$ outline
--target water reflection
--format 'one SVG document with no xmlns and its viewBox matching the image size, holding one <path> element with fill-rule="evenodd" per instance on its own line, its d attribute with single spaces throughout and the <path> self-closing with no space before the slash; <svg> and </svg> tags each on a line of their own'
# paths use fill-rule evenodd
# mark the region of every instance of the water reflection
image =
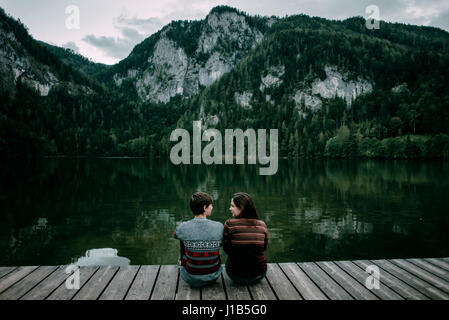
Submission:
<svg viewBox="0 0 449 320">
<path fill-rule="evenodd" d="M 314 233 L 321 234 L 325 235 L 333 239 L 337 239 L 341 238 L 344 234 L 368 234 L 373 232 L 373 227 L 372 223 L 368 223 L 360 221 L 358 221 L 356 216 L 351 213 L 351 211 L 348 211 L 347 215 L 344 217 L 336 219 L 334 218 L 327 218 L 323 219 L 319 222 L 312 224 L 312 230 Z"/>
<path fill-rule="evenodd" d="M 38 218 L 37 221 L 36 225 L 35 225 L 31 228 L 34 230 L 43 230 L 47 229 L 47 225 L 48 221 L 45 217 L 43 218 Z"/>
<path fill-rule="evenodd" d="M 278 173 L 273 176 L 259 176 L 257 166 L 248 165 L 220 166 L 193 165 L 189 166 L 174 166 L 168 160 L 134 159 L 44 159 L 37 162 L 4 164 L 9 170 L 0 171 L 0 253 L 0 265 L 61 265 L 85 256 L 87 248 L 114 248 L 134 264 L 175 264 L 179 258 L 179 242 L 173 238 L 173 231 L 179 223 L 192 218 L 188 202 L 191 194 L 199 190 L 210 193 L 214 199 L 213 220 L 223 222 L 230 217 L 228 209 L 231 197 L 235 192 L 244 191 L 252 195 L 261 217 L 267 223 L 270 240 L 266 258 L 276 262 L 428 256 L 449 256 L 449 216 L 446 211 L 449 206 L 449 164 L 442 162 L 348 161 L 280 161 Z"/>
<path fill-rule="evenodd" d="M 102 248 L 100 249 L 91 249 L 86 251 L 85 256 L 78 258 L 73 258 L 71 263 L 80 266 L 126 266 L 130 264 L 130 260 L 127 258 L 118 256 L 118 250 L 110 248 Z"/>
</svg>

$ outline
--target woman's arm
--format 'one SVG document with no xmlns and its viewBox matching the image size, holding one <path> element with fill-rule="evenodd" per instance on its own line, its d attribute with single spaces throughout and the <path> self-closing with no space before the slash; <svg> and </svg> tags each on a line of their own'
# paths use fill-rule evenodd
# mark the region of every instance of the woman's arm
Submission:
<svg viewBox="0 0 449 320">
<path fill-rule="evenodd" d="M 267 248 L 268 242 L 268 229 L 265 233 L 264 244 L 264 252 Z"/>
<path fill-rule="evenodd" d="M 226 221 L 224 225 L 223 234 L 223 238 L 222 242 L 224 251 L 229 255 L 231 250 L 231 236 L 229 231 L 229 227 L 227 221 Z"/>
</svg>

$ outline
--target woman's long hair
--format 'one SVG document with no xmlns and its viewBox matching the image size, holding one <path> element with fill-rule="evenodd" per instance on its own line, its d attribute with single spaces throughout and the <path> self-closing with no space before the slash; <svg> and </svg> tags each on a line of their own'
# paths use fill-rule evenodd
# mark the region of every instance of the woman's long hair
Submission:
<svg viewBox="0 0 449 320">
<path fill-rule="evenodd" d="M 250 196 L 247 193 L 239 192 L 233 195 L 232 199 L 235 205 L 240 209 L 241 209 L 241 212 L 238 218 L 259 219 L 259 217 L 254 203 Z"/>
</svg>

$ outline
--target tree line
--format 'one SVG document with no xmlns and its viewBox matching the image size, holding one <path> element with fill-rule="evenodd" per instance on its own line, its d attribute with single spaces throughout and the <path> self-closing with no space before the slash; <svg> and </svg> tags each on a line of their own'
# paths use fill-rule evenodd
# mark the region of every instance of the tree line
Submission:
<svg viewBox="0 0 449 320">
<path fill-rule="evenodd" d="M 19 80 L 13 91 L 4 81 L 0 85 L 0 154 L 11 156 L 37 155 L 114 156 L 168 156 L 172 144 L 169 140 L 171 131 L 176 128 L 192 129 L 192 122 L 216 114 L 220 122 L 214 126 L 223 132 L 227 128 L 279 129 L 280 156 L 308 158 L 329 157 L 408 158 L 449 158 L 449 38 L 447 33 L 437 29 L 382 23 L 380 30 L 366 30 L 363 19 L 354 18 L 343 21 L 333 21 L 300 15 L 278 20 L 267 32 L 265 40 L 237 65 L 234 70 L 224 75 L 216 82 L 189 99 L 177 95 L 165 104 L 143 102 L 138 96 L 133 83 L 125 80 L 120 87 L 106 81 L 108 72 L 94 66 L 96 77 L 87 76 L 58 60 L 57 51 L 48 56 L 48 50 L 25 34 L 22 27 L 10 23 L 10 30 L 18 32 L 27 49 L 45 64 L 54 64 L 61 74 L 62 79 L 91 84 L 96 90 L 90 94 L 69 94 L 65 88 L 55 86 L 45 98 Z M 296 103 L 292 98 L 297 90 L 307 88 L 317 79 L 326 79 L 325 66 L 333 66 L 353 80 L 363 77 L 374 84 L 373 91 L 357 98 L 350 106 L 341 98 L 322 99 L 322 107 L 314 112 L 301 103 Z M 151 37 L 135 48 L 128 62 L 120 63 L 114 68 L 124 73 L 129 66 L 138 65 L 154 44 L 155 37 Z M 274 66 L 285 66 L 280 85 L 260 90 L 261 78 Z M 199 36 L 196 24 L 188 34 L 176 33 L 176 42 L 190 50 L 195 47 L 188 40 Z M 235 100 L 235 92 L 252 92 L 249 108 L 242 107 Z M 232 51 L 232 46 L 223 46 L 222 50 Z M 262 23 L 259 18 L 251 23 Z"/>
</svg>

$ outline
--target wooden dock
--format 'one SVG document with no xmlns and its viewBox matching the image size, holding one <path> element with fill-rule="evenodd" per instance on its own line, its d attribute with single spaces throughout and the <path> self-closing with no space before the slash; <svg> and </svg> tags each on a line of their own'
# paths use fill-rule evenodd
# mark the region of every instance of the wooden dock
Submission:
<svg viewBox="0 0 449 320">
<path fill-rule="evenodd" d="M 120 267 L 116 266 L 96 266 L 80 267 L 80 289 L 67 289 L 66 280 L 70 275 L 65 272 L 67 266 L 36 266 L 0 267 L 0 300 L 149 300 L 329 300 L 449 300 L 449 258 L 417 259 L 366 260 L 295 263 L 269 263 L 266 278 L 258 285 L 242 286 L 233 284 L 225 271 L 215 284 L 201 288 L 192 289 L 179 277 L 179 267 L 175 265 L 149 265 Z M 366 285 L 367 273 L 366 268 L 373 265 L 379 267 L 380 279 L 380 288 L 367 289 Z"/>
</svg>

